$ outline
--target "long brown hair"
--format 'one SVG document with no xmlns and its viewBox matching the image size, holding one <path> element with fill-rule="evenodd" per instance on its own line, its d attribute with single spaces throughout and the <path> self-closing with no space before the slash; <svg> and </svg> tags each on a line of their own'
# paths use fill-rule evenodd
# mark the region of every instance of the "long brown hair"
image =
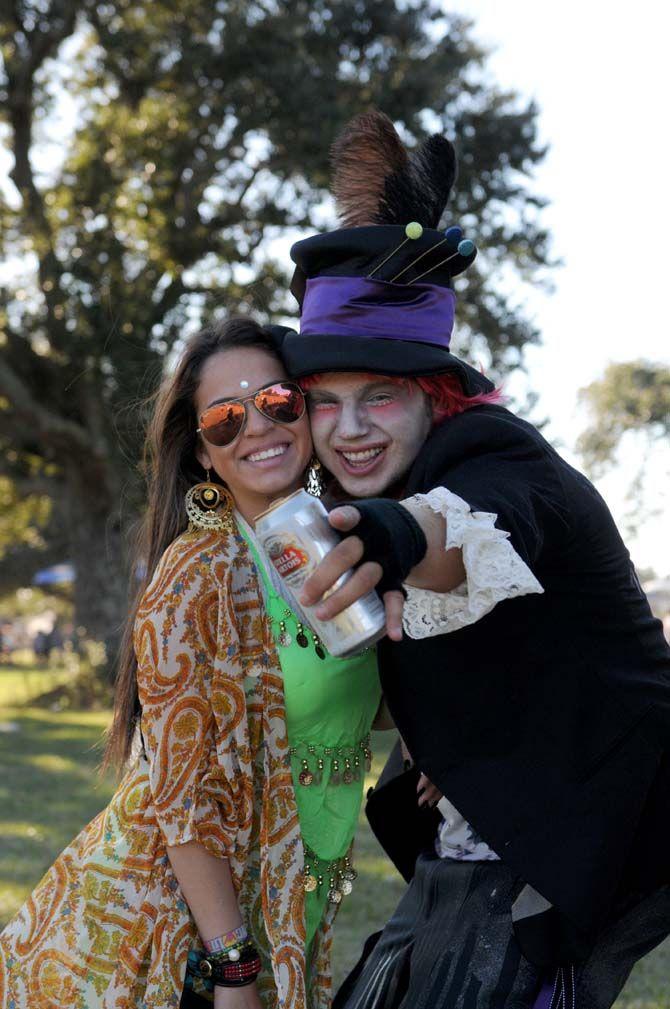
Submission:
<svg viewBox="0 0 670 1009">
<path fill-rule="evenodd" d="M 148 426 L 144 450 L 144 469 L 147 482 L 147 509 L 138 533 L 135 555 L 145 567 L 136 592 L 123 636 L 116 679 L 113 720 L 107 736 L 103 767 L 122 767 L 130 755 L 137 724 L 141 713 L 137 683 L 137 662 L 133 645 L 133 629 L 139 602 L 165 550 L 188 526 L 184 499 L 189 488 L 203 479 L 204 470 L 196 458 L 197 438 L 197 421 L 194 402 L 203 366 L 208 358 L 220 351 L 246 347 L 258 348 L 278 357 L 277 350 L 269 333 L 249 318 L 236 318 L 204 328 L 190 338 L 174 372 L 165 377 L 155 397 L 153 413 Z"/>
</svg>

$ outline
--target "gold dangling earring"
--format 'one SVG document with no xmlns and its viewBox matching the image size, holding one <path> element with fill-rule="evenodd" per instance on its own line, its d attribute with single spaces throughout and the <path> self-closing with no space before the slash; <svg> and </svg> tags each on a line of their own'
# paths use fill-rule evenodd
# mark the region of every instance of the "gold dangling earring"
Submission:
<svg viewBox="0 0 670 1009">
<path fill-rule="evenodd" d="M 311 495 L 320 499 L 325 489 L 325 482 L 322 467 L 320 461 L 314 455 L 306 472 L 304 488 Z"/>
<path fill-rule="evenodd" d="M 190 529 L 196 528 L 200 529 L 221 531 L 229 533 L 233 531 L 234 527 L 233 515 L 234 505 L 233 497 L 227 489 L 218 484 L 210 482 L 210 472 L 208 468 L 206 482 L 199 483 L 190 488 L 185 497 L 185 503 Z"/>
</svg>

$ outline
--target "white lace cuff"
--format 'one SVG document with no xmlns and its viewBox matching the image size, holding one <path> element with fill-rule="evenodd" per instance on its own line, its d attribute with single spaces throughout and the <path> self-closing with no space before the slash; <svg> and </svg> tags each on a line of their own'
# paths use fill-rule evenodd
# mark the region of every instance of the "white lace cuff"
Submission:
<svg viewBox="0 0 670 1009">
<path fill-rule="evenodd" d="M 411 500 L 426 505 L 446 519 L 446 549 L 461 548 L 467 580 L 451 592 L 441 593 L 405 585 L 407 594 L 403 614 L 403 629 L 410 638 L 419 639 L 454 631 L 474 623 L 491 611 L 498 602 L 531 593 L 543 593 L 543 588 L 530 569 L 516 552 L 509 540 L 509 532 L 495 528 L 496 513 L 472 512 L 468 503 L 444 487 L 438 487 L 425 494 L 417 494 Z"/>
</svg>

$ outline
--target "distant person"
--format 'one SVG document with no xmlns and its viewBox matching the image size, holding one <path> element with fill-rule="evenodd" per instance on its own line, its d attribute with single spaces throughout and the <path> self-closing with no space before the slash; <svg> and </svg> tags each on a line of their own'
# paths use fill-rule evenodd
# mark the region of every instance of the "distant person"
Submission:
<svg viewBox="0 0 670 1009">
<path fill-rule="evenodd" d="M 42 630 L 38 630 L 34 636 L 32 646 L 35 657 L 39 664 L 47 665 L 50 653 L 49 638 L 49 632 Z"/>
<path fill-rule="evenodd" d="M 56 621 L 47 636 L 47 658 L 50 662 L 53 652 L 61 652 L 64 644 L 62 631 L 58 623 Z"/>
</svg>

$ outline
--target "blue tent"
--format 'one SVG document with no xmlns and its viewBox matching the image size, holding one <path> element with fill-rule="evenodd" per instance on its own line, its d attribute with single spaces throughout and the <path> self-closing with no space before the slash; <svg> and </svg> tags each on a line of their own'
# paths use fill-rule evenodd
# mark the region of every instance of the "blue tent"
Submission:
<svg viewBox="0 0 670 1009">
<path fill-rule="evenodd" d="M 73 565 L 69 563 L 62 563 L 42 570 L 36 573 L 33 579 L 33 584 L 43 586 L 48 585 L 72 583 L 75 579 L 75 570 Z"/>
</svg>

